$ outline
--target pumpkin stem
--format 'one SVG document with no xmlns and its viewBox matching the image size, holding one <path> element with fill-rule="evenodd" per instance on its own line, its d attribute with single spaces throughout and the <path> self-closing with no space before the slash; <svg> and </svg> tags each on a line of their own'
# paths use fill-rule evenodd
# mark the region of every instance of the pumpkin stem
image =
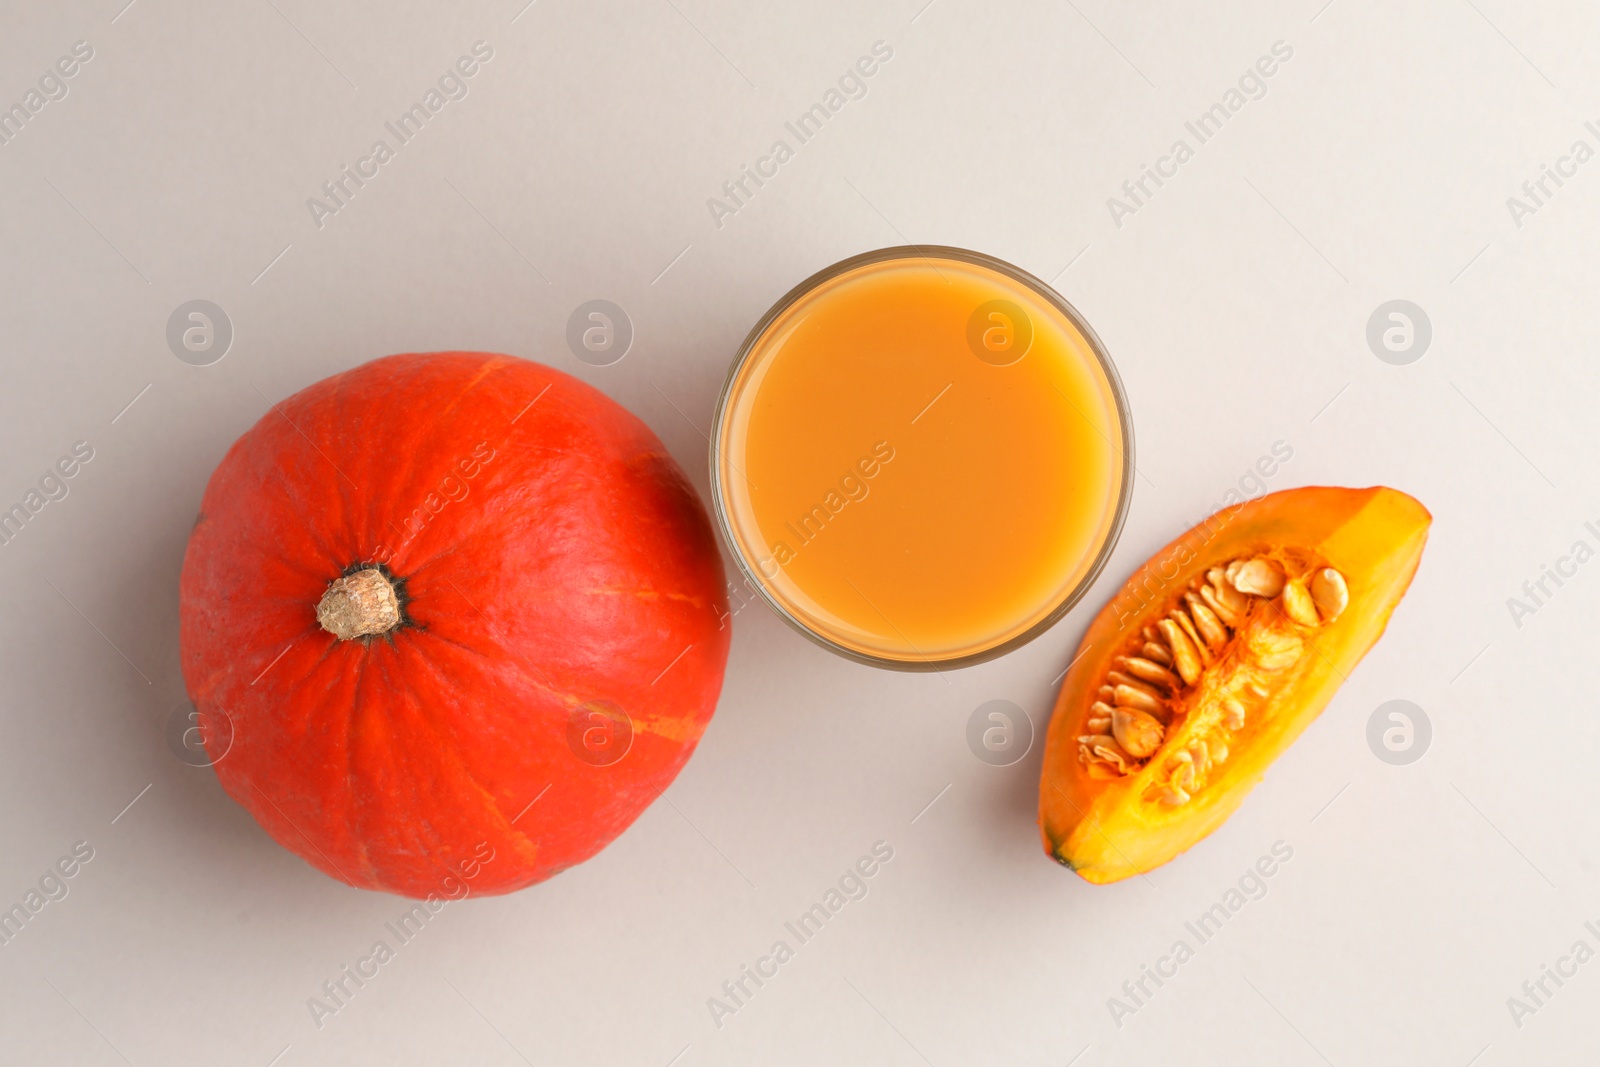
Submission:
<svg viewBox="0 0 1600 1067">
<path fill-rule="evenodd" d="M 401 620 L 400 606 L 394 584 L 377 568 L 367 568 L 337 579 L 330 584 L 317 606 L 317 619 L 322 628 L 342 640 L 349 640 L 360 636 L 384 634 L 398 626 Z"/>
</svg>

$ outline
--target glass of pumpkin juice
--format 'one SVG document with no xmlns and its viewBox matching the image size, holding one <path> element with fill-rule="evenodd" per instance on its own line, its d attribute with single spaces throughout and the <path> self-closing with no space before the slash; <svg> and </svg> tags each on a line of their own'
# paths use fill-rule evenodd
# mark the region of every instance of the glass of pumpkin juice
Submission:
<svg viewBox="0 0 1600 1067">
<path fill-rule="evenodd" d="M 734 362 L 717 407 L 711 453 L 713 492 L 718 521 L 749 583 L 795 628 L 841 656 L 898 669 L 940 669 L 989 659 L 1032 639 L 1067 612 L 1105 565 L 1127 512 L 1133 467 L 1132 425 L 1117 372 L 1091 329 L 1065 300 L 1037 278 L 992 257 L 949 247 L 899 247 L 862 254 L 822 271 L 786 294 L 753 329 Z"/>
</svg>

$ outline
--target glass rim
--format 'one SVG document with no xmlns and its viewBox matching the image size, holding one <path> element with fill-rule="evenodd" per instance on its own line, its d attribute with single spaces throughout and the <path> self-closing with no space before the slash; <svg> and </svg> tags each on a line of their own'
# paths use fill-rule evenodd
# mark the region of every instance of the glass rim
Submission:
<svg viewBox="0 0 1600 1067">
<path fill-rule="evenodd" d="M 1083 599 L 1102 574 L 1120 538 L 1131 503 L 1135 472 L 1133 422 L 1124 386 L 1103 342 L 1078 310 L 1048 283 L 1009 262 L 969 249 L 939 245 L 900 245 L 876 249 L 843 259 L 810 275 L 778 299 L 752 327 L 732 360 L 715 405 L 709 444 L 710 489 L 718 529 L 745 581 L 778 616 L 811 641 L 848 660 L 890 670 L 921 672 L 957 669 L 997 659 L 1029 643 L 1054 626 Z M 954 656 L 903 659 L 866 653 L 835 641 L 798 617 L 773 594 L 744 551 L 728 512 L 720 462 L 725 416 L 732 390 L 756 347 L 774 321 L 823 283 L 858 268 L 892 260 L 944 259 L 988 268 L 1034 291 L 1040 299 L 1060 311 L 1084 338 L 1110 388 L 1122 437 L 1120 452 L 1123 470 L 1112 519 L 1094 560 L 1061 602 L 1025 630 L 989 648 Z"/>
</svg>

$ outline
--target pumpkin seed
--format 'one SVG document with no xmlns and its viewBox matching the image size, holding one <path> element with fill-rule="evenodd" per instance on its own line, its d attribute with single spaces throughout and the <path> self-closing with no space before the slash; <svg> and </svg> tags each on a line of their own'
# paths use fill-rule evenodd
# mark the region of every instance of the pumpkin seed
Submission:
<svg viewBox="0 0 1600 1067">
<path fill-rule="evenodd" d="M 1124 686 L 1144 692 L 1153 699 L 1159 701 L 1163 695 L 1157 688 L 1149 684 L 1121 671 L 1113 669 L 1107 672 L 1106 683 L 1115 687 Z"/>
<path fill-rule="evenodd" d="M 1097 758 L 1115 767 L 1124 774 L 1130 773 L 1132 758 L 1120 745 L 1113 736 L 1099 735 L 1086 735 L 1078 738 L 1080 744 Z"/>
<path fill-rule="evenodd" d="M 1115 698 L 1114 703 L 1116 707 L 1135 709 L 1147 713 L 1165 713 L 1164 703 L 1146 690 L 1127 685 L 1116 685 L 1115 690 Z"/>
<path fill-rule="evenodd" d="M 1201 639 L 1188 615 L 1179 608 L 1173 610 L 1169 617 L 1179 625 L 1193 644 L 1197 652 L 1199 660 L 1203 666 L 1209 666 L 1213 660 L 1209 647 Z"/>
<path fill-rule="evenodd" d="M 1324 622 L 1331 622 L 1339 616 L 1348 604 L 1349 595 L 1347 583 L 1340 572 L 1332 568 L 1322 568 L 1313 574 L 1310 584 L 1311 596 Z"/>
<path fill-rule="evenodd" d="M 1162 619 L 1157 625 L 1158 630 L 1172 651 L 1176 669 L 1186 685 L 1194 685 L 1202 675 L 1203 668 L 1197 651 L 1185 632 L 1172 619 Z"/>
<path fill-rule="evenodd" d="M 1231 636 L 1217 615 L 1198 597 L 1191 593 L 1185 596 L 1195 628 L 1213 652 L 1218 652 Z"/>
<path fill-rule="evenodd" d="M 1165 741 L 1175 713 L 1169 702 L 1197 684 L 1238 635 L 1244 638 L 1240 657 L 1257 671 L 1276 672 L 1290 668 L 1304 656 L 1305 643 L 1298 630 L 1275 620 L 1287 619 L 1300 626 L 1315 627 L 1332 621 L 1348 607 L 1349 591 L 1342 574 L 1325 566 L 1292 581 L 1277 561 L 1260 556 L 1210 568 L 1166 615 L 1144 629 L 1133 651 L 1115 657 L 1084 722 L 1085 735 L 1079 737 L 1080 756 L 1091 779 L 1127 777 L 1158 752 Z M 1219 726 L 1173 753 L 1166 778 L 1149 796 L 1172 806 L 1187 803 L 1208 774 L 1229 759 L 1229 737 L 1246 726 L 1247 707 L 1236 695 L 1222 695 Z M 1280 598 L 1279 611 L 1260 616 L 1257 625 L 1247 627 L 1254 598 Z M 1272 693 L 1261 678 L 1244 675 L 1244 689 L 1265 700 Z"/>
<path fill-rule="evenodd" d="M 1171 692 L 1178 690 L 1182 684 L 1179 678 L 1160 664 L 1137 656 L 1130 657 L 1117 657 L 1112 664 L 1144 682 L 1160 686 Z"/>
<path fill-rule="evenodd" d="M 1169 668 L 1173 665 L 1172 655 L 1166 646 L 1148 639 L 1139 653 L 1143 658 Z"/>
<path fill-rule="evenodd" d="M 1225 579 L 1221 581 L 1214 581 L 1209 584 L 1216 598 L 1227 608 L 1235 614 L 1242 617 L 1248 612 L 1251 604 L 1252 598 L 1234 587 L 1230 582 Z"/>
<path fill-rule="evenodd" d="M 1318 626 L 1321 621 L 1311 595 L 1302 581 L 1294 581 L 1286 584 L 1282 591 L 1283 608 L 1286 615 L 1294 621 L 1305 626 Z"/>
<path fill-rule="evenodd" d="M 1114 738 L 1130 756 L 1141 759 L 1152 755 L 1160 746 L 1164 738 L 1164 727 L 1147 713 L 1125 707 L 1119 707 L 1114 710 L 1112 720 Z"/>
<path fill-rule="evenodd" d="M 1244 617 L 1243 613 L 1234 609 L 1224 602 L 1216 587 L 1208 585 L 1201 589 L 1200 594 L 1203 601 L 1222 622 L 1230 628 L 1236 629 L 1242 624 Z M 1243 595 L 1233 591 L 1234 597 Z"/>
<path fill-rule="evenodd" d="M 1283 568 L 1274 561 L 1263 558 L 1258 558 L 1246 562 L 1229 576 L 1235 588 L 1241 592 L 1268 599 L 1275 597 L 1282 591 L 1286 577 Z"/>
</svg>

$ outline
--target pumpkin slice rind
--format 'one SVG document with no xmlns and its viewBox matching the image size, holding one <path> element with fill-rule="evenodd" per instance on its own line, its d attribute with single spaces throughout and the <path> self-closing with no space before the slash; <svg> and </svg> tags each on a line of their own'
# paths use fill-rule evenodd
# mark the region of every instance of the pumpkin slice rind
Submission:
<svg viewBox="0 0 1600 1067">
<path fill-rule="evenodd" d="M 1040 822 L 1046 851 L 1090 882 L 1106 883 L 1150 870 L 1173 858 L 1220 826 L 1261 778 L 1272 761 L 1310 724 L 1382 631 L 1415 572 L 1432 518 L 1416 500 L 1395 490 L 1316 487 L 1279 492 L 1219 513 L 1178 538 L 1141 567 L 1089 627 L 1075 665 L 1063 683 L 1049 731 L 1041 783 Z M 1149 647 L 1140 633 L 1182 601 L 1193 580 L 1237 561 L 1278 560 L 1302 586 L 1288 596 L 1307 594 L 1299 607 L 1316 603 L 1309 584 L 1322 569 L 1335 569 L 1343 581 L 1346 605 L 1314 627 L 1297 622 L 1282 610 L 1283 598 L 1255 601 L 1244 624 L 1183 693 L 1161 749 L 1129 775 L 1093 773 L 1079 761 L 1079 736 L 1113 661 Z M 1176 754 L 1208 736 L 1228 736 L 1226 758 L 1179 804 L 1161 802 Z M 1277 627 L 1301 637 L 1307 647 L 1292 666 L 1275 672 L 1252 669 L 1241 643 Z M 1238 731 L 1226 726 L 1238 717 L 1230 703 L 1243 694 L 1253 703 Z M 1335 599 L 1325 578 L 1320 586 L 1324 600 Z M 1209 746 L 1200 758 L 1211 763 Z"/>
</svg>

